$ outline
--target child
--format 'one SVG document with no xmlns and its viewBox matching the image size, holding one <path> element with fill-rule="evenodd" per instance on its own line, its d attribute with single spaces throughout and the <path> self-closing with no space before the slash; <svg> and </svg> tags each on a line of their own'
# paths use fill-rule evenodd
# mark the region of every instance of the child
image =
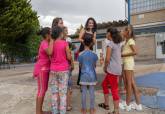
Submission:
<svg viewBox="0 0 165 114">
<path fill-rule="evenodd" d="M 106 56 L 107 46 L 109 45 L 110 41 L 112 41 L 111 33 L 110 33 L 112 28 L 108 28 L 107 30 L 105 42 L 104 52 L 104 56 Z M 109 94 L 104 94 L 104 98 L 106 99 L 104 103 L 97 104 L 99 105 L 97 106 L 104 108 L 104 109 L 109 110 Z M 110 85 L 107 79 L 107 77 L 105 77 L 102 83 L 102 87 L 105 88 L 103 87 L 108 87 L 109 90 L 110 86 Z"/>
<path fill-rule="evenodd" d="M 50 34 L 50 28 L 46 27 L 42 29 L 39 34 L 43 37 L 43 39 L 40 45 L 38 54 L 38 58 L 34 68 L 34 72 L 33 73 L 34 77 L 36 77 L 38 82 L 38 91 L 36 101 L 36 114 L 43 114 L 42 107 L 44 99 L 44 97 L 48 87 L 49 73 L 50 62 L 48 54 L 48 46 L 51 35 Z"/>
<path fill-rule="evenodd" d="M 142 105 L 140 103 L 140 98 L 139 94 L 134 78 L 134 68 L 135 64 L 134 61 L 134 57 L 137 53 L 135 45 L 133 29 L 134 28 L 130 25 L 127 26 L 129 27 L 126 27 L 123 34 L 126 39 L 126 41 L 122 51 L 122 55 L 123 59 L 124 70 L 126 85 L 125 84 L 126 88 L 126 103 L 124 104 L 127 111 L 130 111 L 132 107 L 133 108 L 137 110 L 142 110 Z M 134 96 L 135 94 L 136 103 L 132 105 L 130 105 L 132 93 L 132 89 L 133 91 Z"/>
<path fill-rule="evenodd" d="M 92 45 L 93 41 L 90 37 L 85 37 L 84 40 L 85 50 L 81 52 L 78 58 L 79 63 L 81 68 L 80 81 L 81 88 L 82 92 L 82 114 L 86 114 L 87 107 L 86 106 L 86 99 L 87 87 L 89 88 L 90 98 L 90 114 L 94 114 L 95 110 L 94 102 L 95 102 L 94 86 L 95 86 L 97 82 L 96 71 L 95 72 L 96 63 L 98 59 L 97 55 L 90 50 L 90 49 L 93 44 Z"/>
<path fill-rule="evenodd" d="M 72 84 L 73 86 L 72 82 L 72 78 L 71 75 L 72 77 L 72 72 L 74 69 L 74 65 L 73 58 L 70 62 L 69 76 L 68 83 L 67 99 L 67 111 L 71 111 L 72 109 L 71 103 L 72 93 Z M 68 37 L 68 31 L 67 27 L 64 27 L 64 39 L 68 42 L 70 50 L 72 50 L 72 45 L 71 38 Z"/>
<path fill-rule="evenodd" d="M 108 86 L 104 86 L 110 84 L 111 88 L 110 87 L 113 99 L 114 109 L 113 114 L 119 114 L 119 99 L 118 86 L 118 82 L 119 76 L 120 76 L 122 71 L 121 60 L 121 43 L 122 39 L 119 33 L 116 28 L 110 28 L 109 30 L 110 36 L 112 40 L 113 41 L 110 41 L 107 47 L 105 63 L 104 68 L 104 72 L 107 74 L 104 81 L 102 82 L 106 84 L 102 84 L 103 86 L 103 89 L 105 102 L 101 104 L 98 105 L 101 107 L 107 109 L 109 108 L 109 90 Z"/>
<path fill-rule="evenodd" d="M 70 50 L 68 44 L 64 39 L 63 41 L 63 30 L 61 27 L 55 26 L 57 27 L 53 27 L 52 32 L 52 38 L 49 45 L 49 53 L 51 56 L 50 76 L 51 79 L 50 82 L 52 97 L 52 114 L 66 114 L 66 101 L 68 81 L 69 65 L 69 61 L 71 61 L 71 57 Z"/>
</svg>

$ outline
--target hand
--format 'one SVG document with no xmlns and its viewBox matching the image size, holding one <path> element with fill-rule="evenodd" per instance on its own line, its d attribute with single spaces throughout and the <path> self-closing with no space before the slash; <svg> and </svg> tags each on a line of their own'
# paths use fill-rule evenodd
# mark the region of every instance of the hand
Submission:
<svg viewBox="0 0 165 114">
<path fill-rule="evenodd" d="M 82 39 L 79 41 L 82 43 L 85 41 Z"/>
<path fill-rule="evenodd" d="M 107 73 L 107 67 L 104 66 L 103 69 L 104 72 Z"/>
<path fill-rule="evenodd" d="M 36 63 L 37 61 L 39 57 L 40 56 L 36 56 L 34 60 Z"/>
<path fill-rule="evenodd" d="M 74 65 L 72 63 L 71 65 L 71 71 L 75 70 L 74 69 Z"/>
<path fill-rule="evenodd" d="M 122 54 L 121 57 L 124 57 L 126 55 Z"/>
<path fill-rule="evenodd" d="M 36 76 L 32 76 L 33 79 L 37 80 L 37 77 Z"/>
</svg>

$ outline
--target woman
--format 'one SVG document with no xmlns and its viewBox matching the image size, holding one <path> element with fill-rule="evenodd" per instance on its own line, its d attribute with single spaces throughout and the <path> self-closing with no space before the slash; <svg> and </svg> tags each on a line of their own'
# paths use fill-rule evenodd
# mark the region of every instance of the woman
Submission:
<svg viewBox="0 0 165 114">
<path fill-rule="evenodd" d="M 63 23 L 63 19 L 59 17 L 55 17 L 57 18 L 54 18 L 52 24 L 52 28 L 58 26 L 62 28 L 63 27 L 64 27 Z"/>
<path fill-rule="evenodd" d="M 80 34 L 79 35 L 79 41 L 81 42 L 79 50 L 79 53 L 83 51 L 85 49 L 84 46 L 84 38 L 87 37 L 89 38 L 90 37 L 93 41 L 91 46 L 90 49 L 93 50 L 93 46 L 96 42 L 96 36 L 97 24 L 94 18 L 91 17 L 87 19 L 85 26 L 85 28 L 81 30 Z M 81 85 L 79 84 L 80 80 L 80 75 L 81 71 L 79 66 L 79 74 L 78 78 L 77 85 Z"/>
</svg>

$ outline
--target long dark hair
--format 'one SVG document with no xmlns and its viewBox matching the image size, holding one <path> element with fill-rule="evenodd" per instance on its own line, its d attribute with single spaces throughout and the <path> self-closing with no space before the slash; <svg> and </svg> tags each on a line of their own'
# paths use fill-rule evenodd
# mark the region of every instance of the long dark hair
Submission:
<svg viewBox="0 0 165 114">
<path fill-rule="evenodd" d="M 108 28 L 107 30 L 107 34 L 109 32 L 111 35 L 112 39 L 114 43 L 119 44 L 121 41 L 122 43 L 122 38 L 119 32 L 116 28 Z"/>
<path fill-rule="evenodd" d="M 40 28 L 42 29 L 38 31 L 37 34 L 38 35 L 40 35 L 44 38 L 46 38 L 46 35 L 49 34 L 50 34 L 50 28 L 48 27 L 43 27 L 45 28 Z"/>
<path fill-rule="evenodd" d="M 93 33 L 96 32 L 97 28 L 97 24 L 94 18 L 91 17 L 87 19 L 85 26 L 85 30 L 89 31 L 87 30 L 89 30 L 88 25 L 88 24 L 91 19 L 94 23 L 94 26 L 92 30 Z"/>
<path fill-rule="evenodd" d="M 56 17 L 55 19 L 54 17 L 52 24 L 52 28 L 56 26 L 58 26 L 58 24 L 60 20 L 64 20 L 60 17 Z"/>
<path fill-rule="evenodd" d="M 60 37 L 60 36 L 63 32 L 63 28 L 62 28 L 58 26 L 54 26 L 52 29 L 52 35 L 51 33 L 52 39 L 54 39 L 55 40 Z"/>
</svg>

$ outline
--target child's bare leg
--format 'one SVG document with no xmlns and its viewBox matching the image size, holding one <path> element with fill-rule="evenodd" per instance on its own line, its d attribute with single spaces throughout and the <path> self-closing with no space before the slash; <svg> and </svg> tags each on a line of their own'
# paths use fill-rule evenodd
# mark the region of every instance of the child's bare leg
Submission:
<svg viewBox="0 0 165 114">
<path fill-rule="evenodd" d="M 125 73 L 127 85 L 126 89 L 127 93 L 126 94 L 126 102 L 128 106 L 130 105 L 132 93 L 132 76 L 131 72 L 133 72 L 129 70 L 125 70 Z"/>
<path fill-rule="evenodd" d="M 134 73 L 132 71 L 132 85 L 134 96 L 135 94 L 136 104 L 138 104 L 139 105 L 141 101 L 140 100 L 139 92 L 134 79 Z"/>
<path fill-rule="evenodd" d="M 68 89 L 67 96 L 67 111 L 73 110 L 72 109 L 71 103 L 72 95 L 72 90 L 70 89 Z"/>
<path fill-rule="evenodd" d="M 36 114 L 43 114 L 42 108 L 44 97 L 37 97 L 36 102 Z"/>
</svg>

